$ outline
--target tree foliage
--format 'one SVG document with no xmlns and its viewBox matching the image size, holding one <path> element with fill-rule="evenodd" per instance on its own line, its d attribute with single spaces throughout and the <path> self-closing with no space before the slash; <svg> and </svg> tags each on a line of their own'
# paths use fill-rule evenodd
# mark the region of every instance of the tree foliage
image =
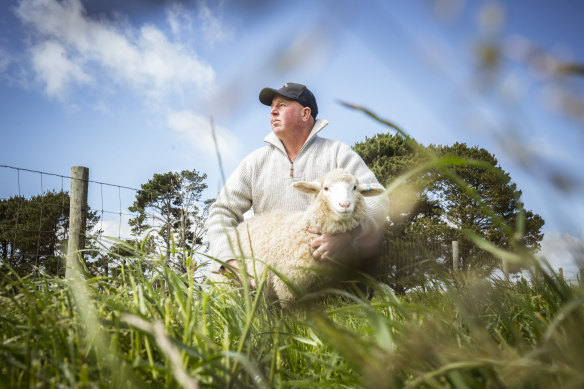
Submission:
<svg viewBox="0 0 584 389">
<path fill-rule="evenodd" d="M 410 139 L 397 135 L 379 134 L 354 146 L 355 152 L 359 153 L 381 183 L 387 186 L 403 174 L 427 162 L 440 158 L 454 158 L 458 161 L 481 161 L 480 164 L 467 163 L 453 164 L 453 166 L 423 170 L 400 182 L 396 189 L 390 193 L 390 223 L 386 232 L 386 259 L 393 277 L 400 267 L 402 273 L 413 273 L 412 262 L 423 262 L 426 268 L 438 265 L 448 269 L 452 267 L 451 241 L 461 241 L 461 268 L 471 269 L 488 273 L 500 266 L 500 260 L 484 252 L 468 240 L 466 232 L 471 232 L 501 248 L 510 249 L 518 244 L 529 250 L 537 250 L 542 237 L 541 228 L 544 222 L 540 215 L 524 210 L 521 200 L 521 192 L 511 180 L 510 176 L 500 167 L 496 158 L 483 148 L 469 147 L 463 143 L 457 143 L 451 146 L 423 146 Z M 396 264 L 395 256 L 406 259 Z M 519 238 L 516 233 L 524 226 Z"/>
<path fill-rule="evenodd" d="M 406 172 L 428 160 L 428 156 L 423 147 L 413 140 L 398 135 L 378 134 L 372 138 L 368 138 L 365 142 L 355 144 L 354 149 L 362 158 L 376 176 L 380 183 L 386 187 L 398 177 Z M 404 237 L 412 231 L 406 231 L 418 218 L 433 219 L 440 215 L 437 201 L 429 199 L 426 189 L 430 183 L 431 176 L 424 172 L 409 179 L 390 193 L 390 217 L 391 223 L 387 233 L 393 238 Z"/>
<path fill-rule="evenodd" d="M 63 258 L 66 252 L 69 223 L 69 204 L 70 198 L 67 192 L 60 192 L 50 191 L 42 195 L 32 196 L 29 200 L 21 196 L 16 196 L 0 200 L 0 257 L 2 261 L 2 272 L 5 276 L 9 265 L 19 276 L 36 275 L 40 271 L 57 276 L 63 276 L 65 272 Z M 96 212 L 88 211 L 86 224 L 88 232 L 95 226 L 99 219 Z"/>
<path fill-rule="evenodd" d="M 204 181 L 208 176 L 195 170 L 184 170 L 179 173 L 171 172 L 160 174 L 156 174 L 136 193 L 136 201 L 128 209 L 137 215 L 129 221 L 133 234 L 139 236 L 146 232 L 151 232 L 156 242 L 161 245 L 168 264 L 172 263 L 180 271 L 186 270 L 186 258 L 193 252 L 206 249 L 207 243 L 203 241 L 206 233 L 205 225 L 209 204 L 200 202 L 202 193 L 207 187 Z M 172 258 L 172 253 L 178 248 L 177 258 Z"/>
<path fill-rule="evenodd" d="M 501 248 L 512 250 L 519 222 L 525 222 L 526 227 L 519 238 L 522 246 L 532 251 L 539 249 L 543 235 L 541 231 L 544 221 L 540 216 L 524 209 L 521 199 L 521 192 L 511 180 L 510 175 L 500 167 L 496 158 L 485 149 L 476 147 L 469 147 L 463 143 L 457 143 L 452 146 L 435 146 L 437 156 L 456 156 L 486 162 L 492 167 L 488 169 L 474 166 L 454 166 L 449 170 L 463 180 L 466 186 L 461 186 L 440 170 L 434 172 L 434 178 L 429 189 L 437 198 L 443 210 L 442 217 L 456 232 L 455 239 L 463 240 L 462 231 L 470 231 Z M 472 268 L 472 259 L 481 255 L 476 245 L 466 244 L 461 249 L 461 264 L 463 268 Z M 496 260 L 486 264 L 492 268 L 496 266 Z M 478 197 L 472 195 L 473 191 Z"/>
</svg>

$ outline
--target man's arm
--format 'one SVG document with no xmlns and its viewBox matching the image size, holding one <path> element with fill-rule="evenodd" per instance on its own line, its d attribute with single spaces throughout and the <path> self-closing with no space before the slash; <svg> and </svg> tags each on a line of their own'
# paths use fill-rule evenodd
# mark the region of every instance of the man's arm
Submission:
<svg viewBox="0 0 584 389">
<path fill-rule="evenodd" d="M 233 257 L 233 253 L 228 236 L 243 219 L 243 214 L 249 210 L 252 206 L 251 195 L 251 177 L 243 161 L 228 179 L 218 196 L 216 200 L 210 208 L 209 215 L 207 221 L 207 233 L 209 244 L 209 256 L 225 262 Z M 210 265 L 210 271 L 218 271 L 220 266 L 218 262 L 213 261 Z"/>
</svg>

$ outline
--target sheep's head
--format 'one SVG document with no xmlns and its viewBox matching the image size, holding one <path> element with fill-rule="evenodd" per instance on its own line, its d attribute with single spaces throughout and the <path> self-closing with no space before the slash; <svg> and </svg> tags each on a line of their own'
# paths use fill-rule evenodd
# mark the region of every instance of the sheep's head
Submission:
<svg viewBox="0 0 584 389">
<path fill-rule="evenodd" d="M 328 173 L 319 181 L 307 182 L 303 181 L 294 183 L 293 187 L 302 192 L 316 195 L 318 199 L 325 202 L 332 213 L 338 220 L 343 220 L 350 219 L 353 215 L 356 206 L 360 206 L 360 196 L 376 196 L 384 193 L 384 187 L 378 184 L 359 184 L 357 178 L 341 169 L 336 169 Z"/>
</svg>

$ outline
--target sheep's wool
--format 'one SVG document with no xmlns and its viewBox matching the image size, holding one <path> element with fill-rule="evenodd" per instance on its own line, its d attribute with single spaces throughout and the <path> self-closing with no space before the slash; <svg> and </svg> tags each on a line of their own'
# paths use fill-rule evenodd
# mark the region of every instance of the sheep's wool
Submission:
<svg viewBox="0 0 584 389">
<path fill-rule="evenodd" d="M 300 294 L 320 289 L 336 278 L 333 273 L 347 266 L 339 267 L 327 259 L 315 260 L 312 255 L 311 242 L 315 237 L 313 230 L 331 234 L 349 232 L 358 226 L 365 214 L 365 200 L 358 190 L 354 189 L 351 195 L 354 207 L 350 217 L 340 219 L 337 213 L 331 209 L 331 205 L 322 188 L 327 184 L 338 182 L 346 182 L 350 186 L 358 187 L 358 182 L 355 177 L 341 170 L 333 170 L 320 181 L 320 190 L 306 211 L 277 211 L 267 212 L 242 222 L 230 236 L 235 257 L 243 260 L 251 277 L 258 280 L 269 265 L 273 271 L 267 272 L 267 280 L 264 291 L 268 300 L 288 304 L 295 300 L 295 294 L 281 277 L 291 282 Z M 383 193 L 383 188 L 378 184 L 373 194 Z M 214 281 L 223 281 L 220 274 Z"/>
</svg>

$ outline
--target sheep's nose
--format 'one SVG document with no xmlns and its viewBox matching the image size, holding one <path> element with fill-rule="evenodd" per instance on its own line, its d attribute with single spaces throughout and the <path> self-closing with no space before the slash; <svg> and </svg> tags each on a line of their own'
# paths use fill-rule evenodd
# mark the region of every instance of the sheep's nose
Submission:
<svg viewBox="0 0 584 389">
<path fill-rule="evenodd" d="M 348 202 L 343 202 L 339 203 L 339 206 L 345 209 L 348 209 L 350 205 L 350 203 Z"/>
</svg>

